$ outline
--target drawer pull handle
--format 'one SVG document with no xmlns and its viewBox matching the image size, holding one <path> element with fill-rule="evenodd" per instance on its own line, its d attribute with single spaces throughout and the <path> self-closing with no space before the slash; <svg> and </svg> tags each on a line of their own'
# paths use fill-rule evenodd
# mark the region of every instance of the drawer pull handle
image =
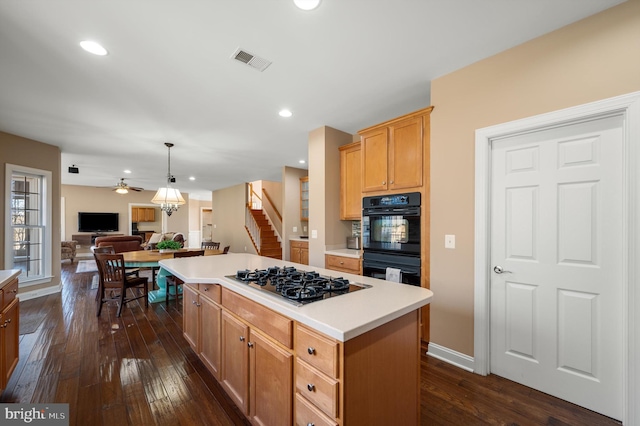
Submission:
<svg viewBox="0 0 640 426">
<path fill-rule="evenodd" d="M 306 426 L 315 426 L 315 424 L 310 422 L 306 424 L 308 425 Z"/>
<path fill-rule="evenodd" d="M 244 336 L 240 336 L 239 340 L 242 342 L 246 341 L 245 340 L 245 337 Z"/>
<path fill-rule="evenodd" d="M 253 348 L 254 344 L 252 342 L 248 342 L 247 344 L 249 348 Z"/>
<path fill-rule="evenodd" d="M 205 292 L 209 291 L 209 289 L 210 288 L 206 287 L 204 289 Z"/>
<path fill-rule="evenodd" d="M 7 319 L 9 320 L 5 320 L 5 324 L 10 323 L 11 323 L 11 319 Z"/>
<path fill-rule="evenodd" d="M 307 352 L 311 355 L 315 355 L 316 351 L 315 352 L 315 348 L 311 347 L 308 347 Z"/>
<path fill-rule="evenodd" d="M 312 384 L 307 384 L 307 387 L 308 391 L 313 392 L 315 390 L 315 386 Z"/>
</svg>

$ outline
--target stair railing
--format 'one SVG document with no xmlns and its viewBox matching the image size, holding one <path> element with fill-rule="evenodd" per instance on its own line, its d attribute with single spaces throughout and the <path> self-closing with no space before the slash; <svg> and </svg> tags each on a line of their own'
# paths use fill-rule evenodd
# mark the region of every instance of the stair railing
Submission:
<svg viewBox="0 0 640 426">
<path fill-rule="evenodd" d="M 250 203 L 247 203 L 245 211 L 245 228 L 249 234 L 255 249 L 258 254 L 260 253 L 261 231 L 251 211 L 252 209 Z"/>
</svg>

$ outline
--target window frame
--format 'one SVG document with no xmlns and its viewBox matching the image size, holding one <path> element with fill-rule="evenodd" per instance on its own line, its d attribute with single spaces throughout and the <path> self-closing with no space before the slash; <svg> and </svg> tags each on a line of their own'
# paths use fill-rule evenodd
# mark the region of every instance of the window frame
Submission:
<svg viewBox="0 0 640 426">
<path fill-rule="evenodd" d="M 17 165 L 6 163 L 5 170 L 5 257 L 4 261 L 5 269 L 15 269 L 13 265 L 13 227 L 11 222 L 12 192 L 11 186 L 14 174 L 27 174 L 39 177 L 42 181 L 41 188 L 41 200 L 40 205 L 41 209 L 43 233 L 42 234 L 42 258 L 40 259 L 41 275 L 32 278 L 21 274 L 19 277 L 19 288 L 47 283 L 51 282 L 53 277 L 52 270 L 52 172 L 25 166 Z"/>
</svg>

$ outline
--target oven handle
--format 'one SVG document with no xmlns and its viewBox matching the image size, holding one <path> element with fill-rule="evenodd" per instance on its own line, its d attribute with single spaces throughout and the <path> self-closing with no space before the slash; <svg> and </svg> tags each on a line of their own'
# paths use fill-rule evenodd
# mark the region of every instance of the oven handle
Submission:
<svg viewBox="0 0 640 426">
<path fill-rule="evenodd" d="M 387 216 L 391 215 L 396 216 L 420 216 L 420 207 L 415 207 L 413 208 L 395 208 L 373 209 L 363 209 L 363 216 Z"/>
</svg>

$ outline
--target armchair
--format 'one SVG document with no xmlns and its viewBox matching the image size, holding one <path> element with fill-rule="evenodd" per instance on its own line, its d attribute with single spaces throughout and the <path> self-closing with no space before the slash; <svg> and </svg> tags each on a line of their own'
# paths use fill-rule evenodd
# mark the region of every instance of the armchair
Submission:
<svg viewBox="0 0 640 426">
<path fill-rule="evenodd" d="M 79 242 L 75 240 L 69 241 L 61 241 L 61 260 L 69 259 L 73 263 L 76 256 L 76 246 Z"/>
</svg>

